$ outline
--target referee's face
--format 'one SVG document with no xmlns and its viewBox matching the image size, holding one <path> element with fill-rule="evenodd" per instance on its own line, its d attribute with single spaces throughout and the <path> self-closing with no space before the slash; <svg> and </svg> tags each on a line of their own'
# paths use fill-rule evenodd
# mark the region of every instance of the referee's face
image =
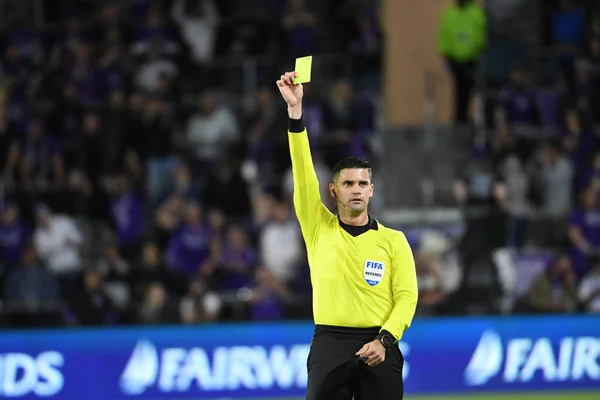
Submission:
<svg viewBox="0 0 600 400">
<path fill-rule="evenodd" d="M 367 169 L 360 169 L 348 168 L 340 171 L 336 181 L 330 185 L 330 190 L 331 194 L 341 207 L 350 209 L 352 211 L 359 213 L 366 210 L 370 199 L 373 195 L 373 187 L 370 174 Z"/>
</svg>

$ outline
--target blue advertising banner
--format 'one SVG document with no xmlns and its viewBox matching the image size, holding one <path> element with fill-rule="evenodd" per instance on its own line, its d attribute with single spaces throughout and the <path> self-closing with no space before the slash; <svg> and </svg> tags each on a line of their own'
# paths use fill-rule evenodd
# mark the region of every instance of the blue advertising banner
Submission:
<svg viewBox="0 0 600 400">
<path fill-rule="evenodd" d="M 173 399 L 258 398 L 303 397 L 306 386 L 306 363 L 313 327 L 310 323 L 274 324 L 222 325 L 190 327 L 10 332 L 0 334 L 0 398 L 59 398 L 64 400 Z M 404 375 L 407 394 L 487 392 L 566 389 L 600 389 L 600 318 L 591 316 L 550 317 L 417 320 L 400 344 L 406 360 Z"/>
</svg>

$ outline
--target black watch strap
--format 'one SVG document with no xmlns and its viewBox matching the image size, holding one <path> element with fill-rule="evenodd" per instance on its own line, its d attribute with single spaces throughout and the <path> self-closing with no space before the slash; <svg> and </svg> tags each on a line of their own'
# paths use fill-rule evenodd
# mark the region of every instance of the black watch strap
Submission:
<svg viewBox="0 0 600 400">
<path fill-rule="evenodd" d="M 376 338 L 376 339 L 380 341 L 386 349 L 391 347 L 395 341 L 395 339 L 393 335 L 389 332 L 385 330 L 382 330 Z"/>
</svg>

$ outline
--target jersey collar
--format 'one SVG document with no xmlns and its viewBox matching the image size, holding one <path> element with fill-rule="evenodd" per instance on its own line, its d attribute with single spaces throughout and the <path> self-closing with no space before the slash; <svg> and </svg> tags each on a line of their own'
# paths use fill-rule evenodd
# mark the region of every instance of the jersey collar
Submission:
<svg viewBox="0 0 600 400">
<path fill-rule="evenodd" d="M 367 224 L 362 226 L 353 226 L 343 223 L 340 219 L 338 214 L 338 221 L 340 225 L 346 232 L 355 237 L 360 235 L 370 230 L 378 230 L 378 223 L 374 218 L 369 215 L 369 220 Z"/>
</svg>

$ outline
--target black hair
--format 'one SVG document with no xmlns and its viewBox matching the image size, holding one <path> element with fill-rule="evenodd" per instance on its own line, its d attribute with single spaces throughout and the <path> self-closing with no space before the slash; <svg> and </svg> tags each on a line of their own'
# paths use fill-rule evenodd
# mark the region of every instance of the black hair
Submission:
<svg viewBox="0 0 600 400">
<path fill-rule="evenodd" d="M 333 181 L 335 182 L 340 173 L 344 169 L 367 169 L 371 178 L 372 174 L 372 168 L 370 163 L 366 159 L 355 157 L 347 157 L 338 161 L 334 166 L 332 172 L 333 177 Z"/>
</svg>

